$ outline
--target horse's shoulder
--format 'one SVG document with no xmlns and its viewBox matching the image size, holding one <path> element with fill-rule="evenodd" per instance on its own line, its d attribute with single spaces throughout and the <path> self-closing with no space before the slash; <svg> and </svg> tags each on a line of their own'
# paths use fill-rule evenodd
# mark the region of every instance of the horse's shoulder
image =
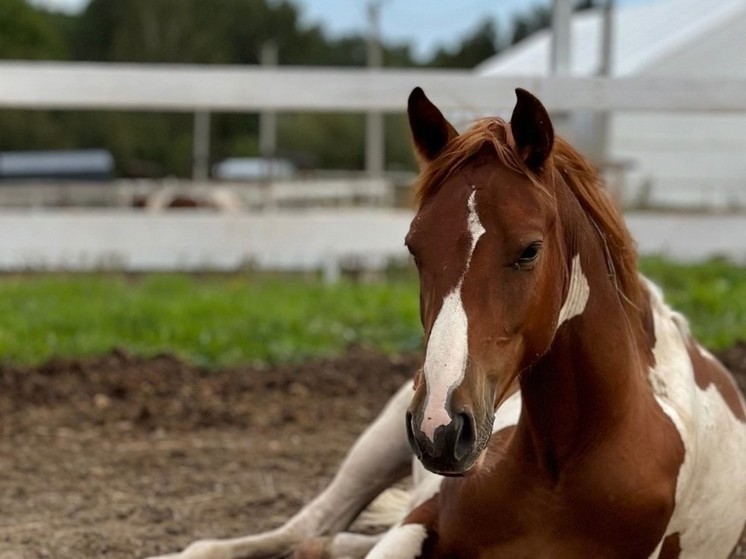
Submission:
<svg viewBox="0 0 746 559">
<path fill-rule="evenodd" d="M 721 412 L 728 411 L 739 422 L 746 425 L 746 404 L 737 387 L 734 378 L 724 366 L 692 337 L 686 319 L 666 304 L 661 291 L 655 285 L 647 281 L 654 324 L 655 343 L 653 349 L 654 362 L 649 372 L 649 379 L 655 397 L 663 411 L 672 419 L 683 439 L 697 437 L 703 426 L 711 422 L 721 423 L 729 421 Z"/>
<path fill-rule="evenodd" d="M 732 462 L 733 457 L 746 454 L 746 407 L 733 378 L 724 366 L 692 337 L 685 319 L 666 305 L 659 290 L 653 286 L 650 291 L 655 329 L 654 363 L 649 373 L 650 386 L 658 407 L 676 428 L 684 450 L 684 458 L 676 477 L 675 508 L 666 533 L 680 532 L 680 548 L 696 557 L 715 549 L 723 549 L 723 557 L 737 539 L 743 527 L 742 520 L 746 515 L 746 486 L 739 471 Z"/>
</svg>

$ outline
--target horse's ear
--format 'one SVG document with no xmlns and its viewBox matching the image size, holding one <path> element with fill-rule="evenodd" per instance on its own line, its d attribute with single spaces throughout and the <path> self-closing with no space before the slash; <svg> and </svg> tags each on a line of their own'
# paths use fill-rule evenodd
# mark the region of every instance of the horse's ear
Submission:
<svg viewBox="0 0 746 559">
<path fill-rule="evenodd" d="M 419 158 L 426 163 L 435 159 L 449 141 L 458 135 L 456 129 L 448 122 L 440 111 L 426 96 L 424 92 L 420 87 L 416 87 L 411 93 L 408 100 L 408 118 L 416 152 Z"/>
<path fill-rule="evenodd" d="M 549 115 L 540 101 L 525 89 L 516 88 L 517 102 L 512 114 L 510 123 L 511 129 L 516 145 L 519 154 L 529 168 L 534 171 L 540 171 L 549 155 L 552 149 L 554 141 L 554 131 Z"/>
</svg>

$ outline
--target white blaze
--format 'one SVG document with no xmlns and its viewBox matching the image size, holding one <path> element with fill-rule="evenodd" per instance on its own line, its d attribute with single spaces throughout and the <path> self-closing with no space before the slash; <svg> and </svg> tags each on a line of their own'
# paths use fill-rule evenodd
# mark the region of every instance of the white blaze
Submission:
<svg viewBox="0 0 746 559">
<path fill-rule="evenodd" d="M 452 419 L 446 410 L 446 404 L 450 391 L 463 380 L 467 360 L 468 342 L 468 323 L 461 299 L 461 281 L 458 286 L 446 296 L 431 331 L 425 358 L 424 369 L 427 391 L 425 406 L 421 429 L 430 440 L 434 440 L 434 433 L 437 427 L 449 424 Z"/>
<path fill-rule="evenodd" d="M 467 224 L 471 239 L 471 244 L 464 270 L 455 288 L 446 295 L 431 331 L 425 358 L 424 369 L 427 391 L 421 429 L 430 440 L 434 440 L 434 432 L 438 427 L 449 424 L 452 419 L 445 407 L 450 393 L 464 378 L 468 352 L 468 322 L 461 298 L 461 289 L 464 278 L 469 268 L 474 250 L 479 239 L 485 232 L 476 210 L 475 191 L 472 192 L 468 200 L 468 212 Z"/>
<path fill-rule="evenodd" d="M 486 231 L 480 220 L 476 210 L 475 191 L 472 192 L 468 200 L 469 215 L 467 219 L 468 227 L 471 237 L 471 244 L 464 272 L 460 283 L 463 282 L 463 278 L 468 270 L 474 250 L 479 239 Z"/>
</svg>

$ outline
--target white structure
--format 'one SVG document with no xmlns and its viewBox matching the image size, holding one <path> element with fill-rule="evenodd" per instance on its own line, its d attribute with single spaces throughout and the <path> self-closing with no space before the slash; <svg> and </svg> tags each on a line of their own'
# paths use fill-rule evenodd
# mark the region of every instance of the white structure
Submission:
<svg viewBox="0 0 746 559">
<path fill-rule="evenodd" d="M 261 213 L 219 213 L 206 211 L 146 213 L 118 209 L 37 211 L 0 209 L 0 271 L 37 270 L 117 270 L 140 271 L 167 270 L 211 270 L 232 271 L 248 268 L 264 270 L 323 270 L 326 278 L 333 281 L 342 270 L 380 270 L 392 263 L 404 263 L 410 258 L 402 243 L 414 214 L 410 211 L 379 208 L 340 208 L 276 211 Z M 682 261 L 699 261 L 719 255 L 739 264 L 746 264 L 746 215 L 687 215 L 643 212 L 627 214 L 626 220 L 642 255 L 664 255 Z"/>
<path fill-rule="evenodd" d="M 631 112 L 615 111 L 611 116 L 606 160 L 627 167 L 625 202 L 643 201 L 670 206 L 708 206 L 713 207 L 746 206 L 746 116 L 742 114 L 653 112 Z M 654 2 L 619 7 L 614 15 L 612 76 L 618 78 L 729 80 L 746 78 L 746 0 L 719 0 L 712 2 L 697 0 L 658 0 Z M 545 30 L 529 37 L 512 48 L 480 64 L 475 71 L 482 76 L 522 76 L 533 78 L 549 75 L 551 30 Z M 573 14 L 571 26 L 571 76 L 588 77 L 598 74 L 601 51 L 602 11 L 596 9 Z M 569 126 L 559 126 L 560 132 L 582 146 L 583 119 L 575 117 Z M 653 98 L 659 92 L 652 86 L 645 93 Z"/>
</svg>

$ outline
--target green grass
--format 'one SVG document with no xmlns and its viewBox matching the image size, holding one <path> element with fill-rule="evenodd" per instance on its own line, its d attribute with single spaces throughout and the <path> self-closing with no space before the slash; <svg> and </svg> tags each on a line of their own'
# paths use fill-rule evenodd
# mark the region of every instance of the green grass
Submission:
<svg viewBox="0 0 746 559">
<path fill-rule="evenodd" d="M 412 281 L 400 281 L 367 285 L 344 282 L 331 286 L 308 280 L 253 279 L 239 276 L 197 278 L 193 276 L 156 274 L 133 280 L 114 275 L 25 276 L 0 279 L 0 361 L 29 364 L 42 362 L 54 356 L 75 356 L 99 354 L 120 346 L 143 356 L 165 351 L 173 352 L 193 362 L 212 366 L 254 361 L 273 362 L 341 352 L 353 344 L 370 345 L 390 352 L 416 348 L 420 342 L 417 300 Z"/>
<path fill-rule="evenodd" d="M 703 344 L 713 349 L 725 348 L 738 340 L 746 340 L 746 268 L 734 266 L 724 261 L 714 260 L 703 264 L 691 265 L 674 264 L 660 259 L 646 259 L 641 262 L 642 271 L 664 289 L 666 299 L 669 304 L 684 314 L 689 320 L 692 332 Z"/>
<path fill-rule="evenodd" d="M 194 363 L 215 366 L 257 361 L 274 362 L 340 353 L 356 343 L 392 352 L 419 348 L 421 336 L 418 314 L 417 282 L 409 275 L 397 276 L 385 282 L 370 284 L 343 282 L 329 287 L 314 279 L 232 275 L 200 277 L 174 274 L 154 274 L 134 278 L 113 274 L 96 275 L 29 275 L 0 277 L 0 361 L 22 364 L 36 364 L 52 358 L 102 354 L 118 346 L 143 356 L 170 351 Z M 725 347 L 738 339 L 746 339 L 746 269 L 718 262 L 694 266 L 677 265 L 660 260 L 645 260 L 642 270 L 665 288 L 667 299 L 690 318 L 694 334 L 711 348 Z"/>
</svg>

